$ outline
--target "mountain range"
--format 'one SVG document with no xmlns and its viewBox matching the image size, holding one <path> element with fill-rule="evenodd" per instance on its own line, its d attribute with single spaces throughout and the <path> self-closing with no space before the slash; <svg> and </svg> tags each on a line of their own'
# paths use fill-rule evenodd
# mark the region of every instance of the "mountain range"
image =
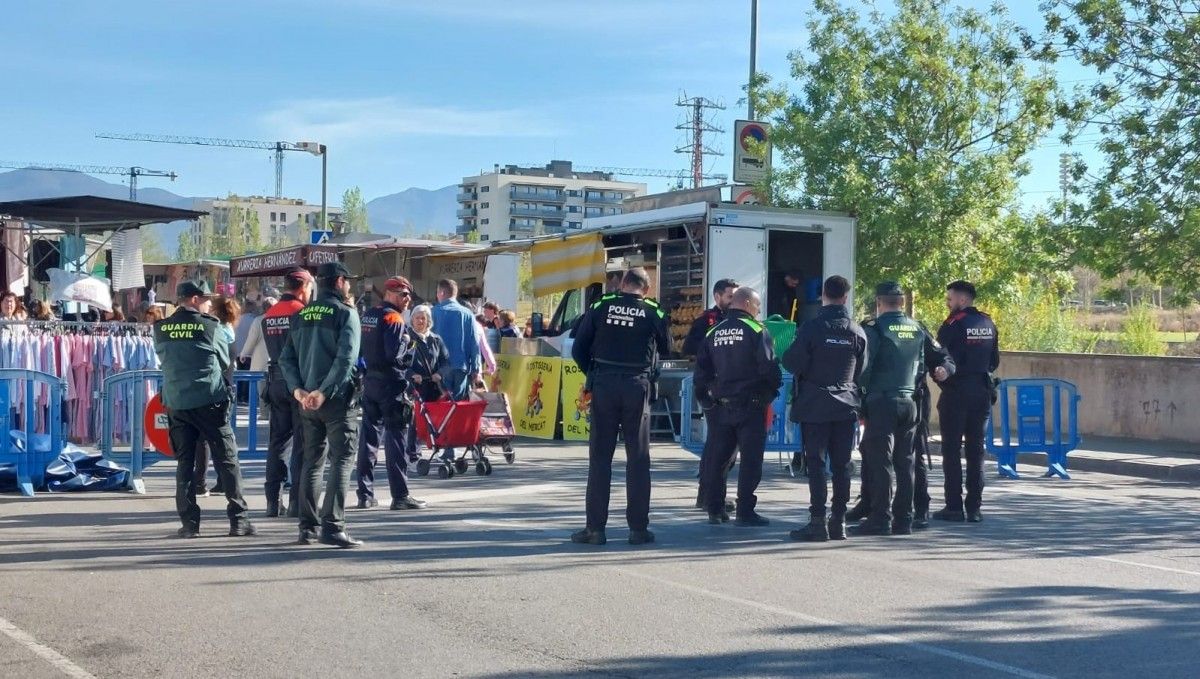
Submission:
<svg viewBox="0 0 1200 679">
<path fill-rule="evenodd" d="M 428 233 L 453 233 L 457 220 L 455 216 L 457 187 L 452 185 L 434 190 L 411 188 L 371 200 L 366 203 L 371 228 L 374 233 L 396 236 L 411 236 Z M 108 181 L 80 172 L 19 169 L 0 173 L 0 201 L 80 195 L 91 195 L 128 200 L 128 185 Z M 199 201 L 207 198 L 182 196 L 157 187 L 143 186 L 138 189 L 138 201 L 171 207 L 190 209 Z M 145 227 L 148 232 L 154 233 L 168 255 L 176 253 L 179 235 L 188 227 L 186 221 Z"/>
</svg>

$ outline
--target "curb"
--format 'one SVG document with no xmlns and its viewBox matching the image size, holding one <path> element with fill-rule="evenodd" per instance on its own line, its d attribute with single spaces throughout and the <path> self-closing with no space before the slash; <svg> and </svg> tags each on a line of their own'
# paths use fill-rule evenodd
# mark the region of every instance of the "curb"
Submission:
<svg viewBox="0 0 1200 679">
<path fill-rule="evenodd" d="M 1085 454 L 1068 453 L 1067 458 L 1067 471 L 1093 472 L 1163 481 L 1200 484 L 1200 461 L 1179 464 L 1163 462 L 1164 458 L 1142 457 L 1133 457 L 1125 459 L 1096 458 Z M 1020 453 L 1018 457 L 1018 463 L 1045 468 L 1047 464 L 1047 456 L 1043 453 Z M 989 454 L 987 459 L 994 461 L 994 457 Z"/>
</svg>

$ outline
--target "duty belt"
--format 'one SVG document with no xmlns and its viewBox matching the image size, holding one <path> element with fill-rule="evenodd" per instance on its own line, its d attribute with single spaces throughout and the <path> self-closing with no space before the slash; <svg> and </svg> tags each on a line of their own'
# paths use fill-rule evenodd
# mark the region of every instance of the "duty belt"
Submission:
<svg viewBox="0 0 1200 679">
<path fill-rule="evenodd" d="M 650 372 L 651 366 L 641 363 L 630 363 L 611 361 L 600 359 L 593 359 L 593 363 L 598 367 L 605 368 L 609 368 L 611 372 L 618 372 L 626 374 L 645 374 Z M 609 372 L 602 369 L 600 372 Z"/>
</svg>

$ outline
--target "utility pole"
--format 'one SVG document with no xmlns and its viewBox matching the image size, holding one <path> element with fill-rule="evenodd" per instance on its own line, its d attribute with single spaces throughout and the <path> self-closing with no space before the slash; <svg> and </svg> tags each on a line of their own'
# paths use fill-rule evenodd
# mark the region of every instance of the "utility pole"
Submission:
<svg viewBox="0 0 1200 679">
<path fill-rule="evenodd" d="M 725 155 L 704 143 L 704 133 L 721 133 L 725 131 L 706 119 L 705 111 L 710 110 L 724 110 L 726 105 L 701 97 L 687 97 L 684 92 L 675 105 L 690 109 L 690 116 L 685 117 L 685 121 L 679 124 L 676 129 L 692 133 L 690 143 L 677 147 L 676 153 L 691 154 L 691 171 L 694 189 L 703 186 L 704 175 L 704 157 Z"/>
<path fill-rule="evenodd" d="M 322 159 L 322 177 L 321 200 L 321 230 L 328 230 L 327 195 L 327 146 L 322 143 L 319 147 L 319 153 Z"/>
<path fill-rule="evenodd" d="M 749 77 L 747 91 L 748 110 L 747 115 L 747 120 L 755 120 L 753 84 L 755 79 L 756 69 L 757 16 L 758 10 L 758 0 L 751 0 L 750 50 L 749 73 Z"/>
</svg>

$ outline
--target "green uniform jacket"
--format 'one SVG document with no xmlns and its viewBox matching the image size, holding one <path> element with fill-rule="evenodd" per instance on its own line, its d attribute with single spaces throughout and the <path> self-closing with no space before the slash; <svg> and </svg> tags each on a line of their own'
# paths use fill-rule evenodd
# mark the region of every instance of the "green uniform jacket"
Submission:
<svg viewBox="0 0 1200 679">
<path fill-rule="evenodd" d="M 859 383 L 865 395 L 872 395 L 891 392 L 910 395 L 914 393 L 917 376 L 923 359 L 926 333 L 919 323 L 902 312 L 896 311 L 885 313 L 863 324 L 863 329 L 867 337 L 867 361 Z"/>
<path fill-rule="evenodd" d="M 230 346 L 222 333 L 218 319 L 184 307 L 179 307 L 172 315 L 154 324 L 155 350 L 160 360 L 164 377 L 161 393 L 165 407 L 176 410 L 190 410 L 229 400 L 230 390 L 226 375 L 231 365 Z"/>
<path fill-rule="evenodd" d="M 338 290 L 321 289 L 317 298 L 292 316 L 290 330 L 279 361 L 280 368 L 291 390 L 301 389 L 307 392 L 320 390 L 327 400 L 348 396 L 354 367 L 360 352 L 360 321 L 357 311 L 345 303 Z"/>
</svg>

